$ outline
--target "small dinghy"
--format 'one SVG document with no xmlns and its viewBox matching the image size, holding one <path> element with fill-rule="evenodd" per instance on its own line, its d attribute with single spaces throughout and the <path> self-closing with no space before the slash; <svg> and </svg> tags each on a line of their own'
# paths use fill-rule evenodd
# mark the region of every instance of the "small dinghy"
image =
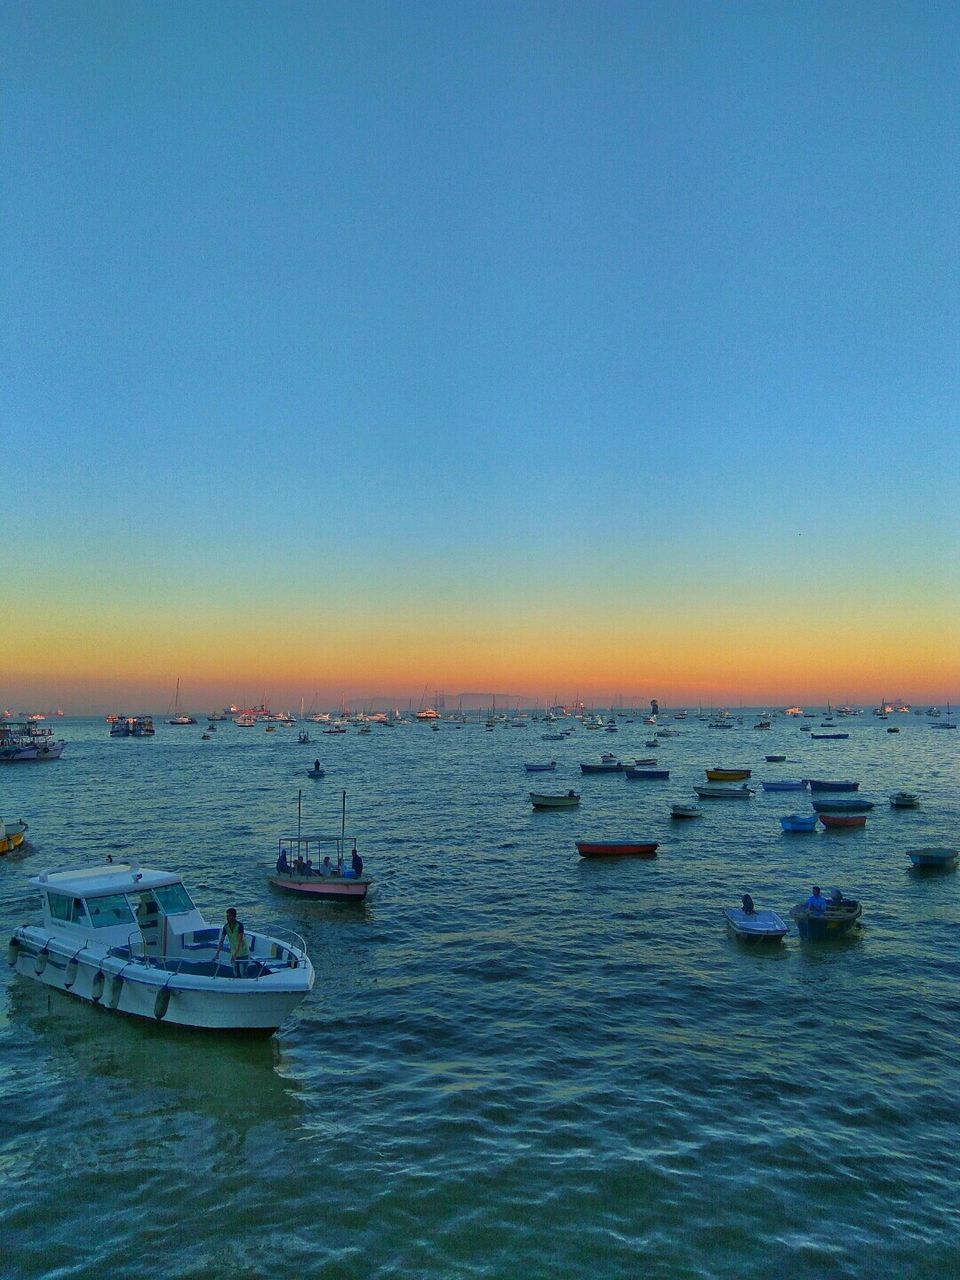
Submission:
<svg viewBox="0 0 960 1280">
<path fill-rule="evenodd" d="M 862 916 L 862 906 L 858 901 L 845 898 L 839 889 L 833 889 L 825 910 L 815 910 L 809 906 L 809 899 L 799 903 L 791 909 L 790 914 L 797 923 L 798 933 L 802 939 L 816 941 L 840 937 L 848 931 Z"/>
<path fill-rule="evenodd" d="M 915 867 L 938 868 L 943 869 L 956 867 L 960 853 L 957 849 L 947 848 L 919 848 L 907 850 L 906 855 Z"/>
<path fill-rule="evenodd" d="M 728 782 L 745 780 L 751 777 L 751 770 L 742 768 L 730 769 L 716 767 L 705 769 L 706 777 L 709 782 Z"/>
<path fill-rule="evenodd" d="M 744 784 L 738 786 L 730 784 L 719 783 L 695 784 L 694 789 L 700 799 L 748 799 L 753 796 L 754 790 Z"/>
<path fill-rule="evenodd" d="M 668 780 L 670 775 L 669 770 L 644 767 L 635 767 L 627 766 L 624 771 L 625 775 L 628 780 Z"/>
<path fill-rule="evenodd" d="M 580 795 L 573 790 L 560 794 L 551 794 L 530 792 L 529 797 L 534 809 L 554 809 L 574 807 L 580 804 Z"/>
<path fill-rule="evenodd" d="M 779 821 L 783 832 L 809 832 L 815 830 L 819 815 L 815 812 L 807 815 L 793 814 L 781 816 Z"/>
<path fill-rule="evenodd" d="M 837 791 L 842 792 L 855 791 L 859 789 L 859 781 L 839 780 L 806 779 L 805 780 L 811 791 Z"/>
<path fill-rule="evenodd" d="M 590 763 L 580 762 L 581 773 L 586 774 L 614 773 L 622 771 L 624 767 L 620 761 L 616 760 L 610 761 L 602 761 L 599 763 Z"/>
<path fill-rule="evenodd" d="M 524 768 L 527 773 L 535 772 L 554 771 L 556 768 L 556 761 L 552 761 L 547 763 L 525 763 Z"/>
<path fill-rule="evenodd" d="M 765 758 L 767 762 L 776 763 L 784 762 L 786 759 L 786 754 L 768 754 Z"/>
<path fill-rule="evenodd" d="M 845 813 L 823 812 L 818 814 L 819 821 L 827 829 L 845 830 L 865 827 L 867 818 L 867 814 L 863 812 L 857 813 Z"/>
<path fill-rule="evenodd" d="M 307 776 L 316 779 L 321 778 L 325 776 L 325 769 L 316 767 L 307 771 Z"/>
<path fill-rule="evenodd" d="M 21 848 L 25 834 L 28 829 L 28 824 L 22 820 L 12 823 L 5 823 L 0 819 L 0 856 Z"/>
<path fill-rule="evenodd" d="M 776 912 L 768 910 L 757 910 L 750 895 L 744 894 L 742 898 L 742 906 L 737 908 L 724 908 L 723 912 L 729 932 L 742 941 L 753 944 L 760 943 L 780 943 L 788 931 L 788 925 Z"/>
<path fill-rule="evenodd" d="M 699 805 L 676 803 L 671 806 L 671 818 L 678 819 L 690 819 L 702 816 L 703 811 Z"/>
<path fill-rule="evenodd" d="M 799 780 L 775 780 L 761 782 L 761 786 L 764 792 L 785 791 L 797 791 L 806 789 L 806 782 Z"/>
<path fill-rule="evenodd" d="M 577 841 L 576 846 L 580 856 L 586 858 L 631 856 L 636 857 L 651 858 L 655 857 L 659 846 L 658 842 L 596 841 Z"/>
<path fill-rule="evenodd" d="M 892 807 L 899 808 L 917 808 L 920 802 L 920 798 L 918 793 L 906 791 L 898 791 L 890 796 L 890 803 Z"/>
<path fill-rule="evenodd" d="M 874 802 L 859 797 L 840 800 L 811 799 L 811 803 L 814 810 L 819 813 L 839 813 L 843 814 L 866 813 L 874 808 Z"/>
</svg>

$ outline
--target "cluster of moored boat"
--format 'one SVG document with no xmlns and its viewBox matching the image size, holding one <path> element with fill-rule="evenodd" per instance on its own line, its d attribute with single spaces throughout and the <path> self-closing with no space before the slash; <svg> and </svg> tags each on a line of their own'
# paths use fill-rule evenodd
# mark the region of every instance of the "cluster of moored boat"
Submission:
<svg viewBox="0 0 960 1280">
<path fill-rule="evenodd" d="M 861 828 L 875 803 L 857 795 L 859 781 L 806 778 L 760 783 L 765 792 L 807 791 L 811 794 L 812 813 L 783 815 L 779 820 L 783 832 L 813 831 L 818 823 L 828 829 Z M 790 912 L 802 939 L 817 940 L 841 936 L 861 920 L 862 905 L 835 889 L 828 900 L 800 902 Z M 730 932 L 745 942 L 779 942 L 787 935 L 788 925 L 775 911 L 756 909 L 749 895 L 744 895 L 742 907 L 723 909 Z M 699 800 L 751 798 L 756 792 L 749 784 L 751 769 L 721 767 L 706 768 L 706 783 L 693 785 Z M 661 844 L 655 840 L 577 840 L 576 849 L 583 858 L 656 857 Z M 657 759 L 647 758 L 627 764 L 608 752 L 597 762 L 580 762 L 581 774 L 621 773 L 628 779 L 667 779 L 670 771 L 656 768 Z M 960 851 L 950 848 L 916 848 L 905 853 L 915 867 L 953 868 L 957 865 Z M 564 793 L 529 792 L 534 809 L 559 809 L 579 806 L 581 795 L 572 789 Z M 902 790 L 890 795 L 891 807 L 916 808 L 920 800 L 917 792 Z M 703 816 L 699 804 L 674 803 L 671 807 L 671 818 L 684 819 Z M 527 773 L 556 771 L 556 761 L 524 765 Z M 769 755 L 768 762 L 784 762 L 785 755 Z"/>
</svg>

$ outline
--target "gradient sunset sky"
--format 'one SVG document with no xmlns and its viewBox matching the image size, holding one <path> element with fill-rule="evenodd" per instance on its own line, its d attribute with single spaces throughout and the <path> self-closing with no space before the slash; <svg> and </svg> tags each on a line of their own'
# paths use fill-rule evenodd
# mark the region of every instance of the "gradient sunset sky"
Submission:
<svg viewBox="0 0 960 1280">
<path fill-rule="evenodd" d="M 468 690 L 689 704 L 955 698 L 960 609 L 957 490 L 960 473 L 960 114 L 960 7 L 936 3 L 247 3 L 30 0 L 3 8 L 3 524 L 0 565 L 7 615 L 0 657 L 0 706 L 88 711 L 163 709 L 179 677 L 189 709 L 268 699 L 274 707 Z"/>
</svg>

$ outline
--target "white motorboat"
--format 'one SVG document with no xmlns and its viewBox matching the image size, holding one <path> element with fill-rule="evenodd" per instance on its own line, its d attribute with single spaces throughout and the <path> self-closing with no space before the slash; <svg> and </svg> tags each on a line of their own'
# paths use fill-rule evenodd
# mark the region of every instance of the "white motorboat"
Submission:
<svg viewBox="0 0 960 1280">
<path fill-rule="evenodd" d="M 219 948 L 220 928 L 207 924 L 177 874 L 143 867 L 132 861 L 45 873 L 29 881 L 41 893 L 43 924 L 22 926 L 14 932 L 8 951 L 9 964 L 23 976 L 111 1010 L 180 1026 L 266 1034 L 274 1033 L 314 986 L 314 971 L 301 938 L 295 934 L 282 938 L 244 930 L 250 957 L 235 964 Z"/>
<path fill-rule="evenodd" d="M 745 784 L 735 785 L 731 783 L 707 783 L 705 784 L 695 784 L 694 789 L 700 799 L 747 799 L 754 795 L 754 790 Z"/>
<path fill-rule="evenodd" d="M 743 906 L 736 908 L 724 908 L 723 912 L 726 919 L 728 930 L 739 939 L 748 942 L 760 942 L 779 943 L 788 932 L 788 925 L 776 912 L 769 910 L 756 910 L 749 895 L 743 895 Z"/>
</svg>

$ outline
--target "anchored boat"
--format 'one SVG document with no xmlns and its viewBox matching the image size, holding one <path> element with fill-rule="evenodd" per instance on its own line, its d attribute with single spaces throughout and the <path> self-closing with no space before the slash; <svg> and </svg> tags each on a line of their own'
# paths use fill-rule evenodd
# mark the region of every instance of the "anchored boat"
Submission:
<svg viewBox="0 0 960 1280">
<path fill-rule="evenodd" d="M 577 841 L 576 846 L 580 856 L 586 858 L 631 856 L 649 858 L 655 857 L 659 846 L 659 842 L 597 841 Z"/>
<path fill-rule="evenodd" d="M 816 911 L 810 908 L 807 901 L 801 902 L 791 909 L 790 914 L 797 923 L 798 931 L 801 938 L 815 941 L 839 937 L 846 933 L 862 916 L 862 906 L 858 901 L 845 898 L 839 890 L 834 890 L 825 911 Z"/>
<path fill-rule="evenodd" d="M 951 868 L 956 866 L 960 855 L 960 851 L 952 848 L 920 848 L 907 850 L 906 854 L 915 867 Z"/>
<path fill-rule="evenodd" d="M 231 964 L 218 945 L 222 930 L 208 924 L 193 902 L 179 875 L 129 862 L 45 873 L 29 881 L 42 897 L 42 924 L 21 926 L 13 934 L 8 951 L 8 963 L 23 976 L 109 1010 L 184 1027 L 272 1034 L 312 989 L 315 974 L 302 940 L 296 933 L 281 937 L 244 930 L 248 956 Z"/>
<path fill-rule="evenodd" d="M 789 925 L 773 910 L 757 910 L 749 894 L 743 894 L 741 907 L 723 909 L 729 932 L 742 941 L 749 943 L 779 943 L 787 935 Z"/>
<path fill-rule="evenodd" d="M 302 834 L 302 790 L 298 794 L 298 825 L 296 835 L 280 836 L 278 843 L 278 853 L 275 872 L 268 877 L 270 884 L 279 889 L 312 900 L 347 902 L 357 902 L 366 898 L 372 879 L 363 875 L 363 861 L 358 851 L 356 838 L 345 834 L 346 791 L 341 792 L 341 829 L 339 835 Z"/>
<path fill-rule="evenodd" d="M 28 829 L 28 824 L 21 819 L 14 823 L 5 823 L 0 818 L 0 855 L 12 852 L 20 848 L 24 841 L 25 834 Z"/>
<path fill-rule="evenodd" d="M 534 809 L 553 809 L 574 807 L 580 804 L 580 795 L 571 790 L 565 793 L 554 794 L 529 792 L 529 796 Z"/>
</svg>

